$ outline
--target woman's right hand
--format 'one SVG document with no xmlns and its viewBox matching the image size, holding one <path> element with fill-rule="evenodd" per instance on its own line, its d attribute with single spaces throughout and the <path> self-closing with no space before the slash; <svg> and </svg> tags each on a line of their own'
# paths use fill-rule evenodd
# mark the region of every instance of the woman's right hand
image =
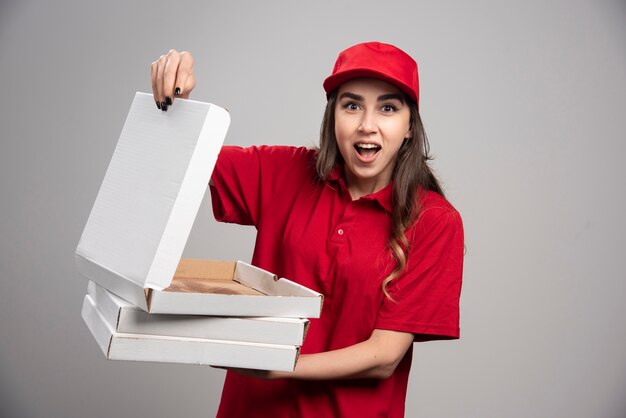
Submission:
<svg viewBox="0 0 626 418">
<path fill-rule="evenodd" d="M 186 51 L 179 52 L 173 49 L 166 54 L 161 56 L 151 64 L 151 77 L 153 94 L 157 107 L 163 111 L 167 111 L 167 108 L 172 105 L 175 98 L 183 98 L 187 99 L 196 84 L 194 73 L 194 60 L 190 52 Z"/>
</svg>

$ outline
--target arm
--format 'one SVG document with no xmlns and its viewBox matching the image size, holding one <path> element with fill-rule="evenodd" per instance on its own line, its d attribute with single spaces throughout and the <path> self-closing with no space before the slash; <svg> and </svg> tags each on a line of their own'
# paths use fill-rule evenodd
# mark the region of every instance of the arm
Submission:
<svg viewBox="0 0 626 418">
<path fill-rule="evenodd" d="M 413 342 L 414 338 L 413 334 L 401 332 L 375 329 L 368 340 L 345 348 L 321 353 L 301 355 L 293 372 L 264 371 L 243 369 L 229 369 L 241 374 L 262 379 L 275 379 L 286 378 L 306 380 L 328 380 L 358 378 L 365 378 L 384 379 L 390 377 L 402 359 Z"/>
</svg>

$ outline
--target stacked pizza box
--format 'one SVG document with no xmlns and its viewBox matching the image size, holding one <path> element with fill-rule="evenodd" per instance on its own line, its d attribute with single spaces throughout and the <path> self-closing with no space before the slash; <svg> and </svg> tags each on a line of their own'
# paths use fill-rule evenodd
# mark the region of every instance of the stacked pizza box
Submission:
<svg viewBox="0 0 626 418">
<path fill-rule="evenodd" d="M 77 248 L 75 256 L 77 270 L 88 282 L 88 290 L 83 302 L 82 317 L 106 357 L 110 359 L 201 364 L 271 370 L 293 370 L 311 318 L 319 318 L 323 299 L 322 295 L 285 278 L 243 262 L 190 259 L 181 258 L 187 240 L 229 125 L 229 115 L 224 109 L 211 104 L 181 99 L 166 112 L 155 111 L 152 95 L 136 93 L 116 148 Z"/>
</svg>

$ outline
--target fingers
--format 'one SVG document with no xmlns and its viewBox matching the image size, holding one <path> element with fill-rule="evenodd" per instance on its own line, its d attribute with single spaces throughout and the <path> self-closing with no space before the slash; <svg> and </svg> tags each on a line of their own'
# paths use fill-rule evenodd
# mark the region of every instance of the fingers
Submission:
<svg viewBox="0 0 626 418">
<path fill-rule="evenodd" d="M 165 95 L 163 87 L 163 83 L 165 68 L 167 61 L 167 57 L 163 54 L 157 61 L 156 86 L 157 94 L 156 99 L 159 104 L 160 102 L 161 110 L 166 111 L 167 109 L 167 105 L 165 102 Z"/>
<path fill-rule="evenodd" d="M 193 70 L 193 58 L 189 52 L 185 51 L 180 53 L 180 58 L 174 88 L 174 95 L 183 98 L 188 98 L 191 91 L 195 86 L 195 78 Z"/>
<path fill-rule="evenodd" d="M 174 50 L 170 50 L 167 55 L 166 58 L 163 71 L 162 92 L 161 92 L 164 97 L 166 109 L 167 111 L 167 106 L 172 105 L 174 96 L 174 87 L 180 62 L 180 54 Z M 163 103 L 161 103 L 162 107 Z"/>
<path fill-rule="evenodd" d="M 172 105 L 175 97 L 188 98 L 195 85 L 195 77 L 193 71 L 193 66 L 194 62 L 191 53 L 186 51 L 180 52 L 172 49 L 166 54 L 161 56 L 151 64 L 151 80 L 154 99 L 158 108 L 164 111 Z"/>
<path fill-rule="evenodd" d="M 153 96 L 156 103 L 158 109 L 161 109 L 160 101 L 158 97 L 157 82 L 158 63 L 156 61 L 151 64 L 151 81 Z"/>
</svg>

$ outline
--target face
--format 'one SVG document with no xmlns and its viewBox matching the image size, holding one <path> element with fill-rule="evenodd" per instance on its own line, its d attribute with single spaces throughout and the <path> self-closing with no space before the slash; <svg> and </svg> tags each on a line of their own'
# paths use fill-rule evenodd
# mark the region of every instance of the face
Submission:
<svg viewBox="0 0 626 418">
<path fill-rule="evenodd" d="M 377 79 L 359 78 L 347 82 L 341 85 L 338 91 L 335 107 L 335 131 L 338 147 L 345 163 L 346 180 L 354 198 L 380 190 L 390 183 L 397 153 L 405 138 L 410 138 L 410 110 L 401 90 L 392 84 Z"/>
</svg>

